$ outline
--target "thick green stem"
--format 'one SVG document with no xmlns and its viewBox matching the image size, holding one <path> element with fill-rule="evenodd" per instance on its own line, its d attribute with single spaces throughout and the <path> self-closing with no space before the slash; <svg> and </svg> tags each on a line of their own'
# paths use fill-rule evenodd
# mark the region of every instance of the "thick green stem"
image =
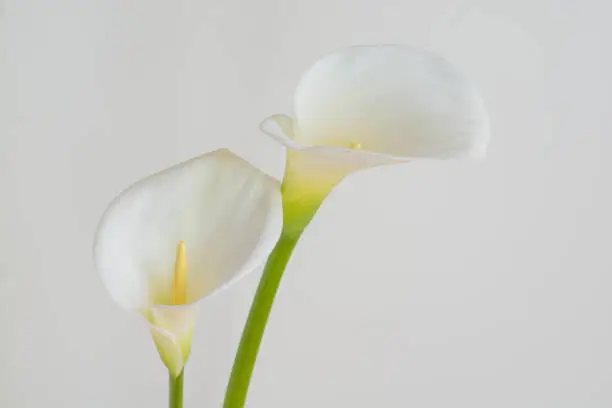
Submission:
<svg viewBox="0 0 612 408">
<path fill-rule="evenodd" d="M 169 387 L 169 408 L 183 408 L 183 385 L 184 371 L 182 371 L 176 379 L 172 374 L 170 374 Z"/>
<path fill-rule="evenodd" d="M 284 271 L 293 250 L 301 234 L 287 234 L 284 231 L 267 261 L 249 313 L 235 359 L 230 379 L 227 388 L 223 408 L 244 408 L 250 381 L 266 325 L 273 303 L 278 288 Z"/>
</svg>

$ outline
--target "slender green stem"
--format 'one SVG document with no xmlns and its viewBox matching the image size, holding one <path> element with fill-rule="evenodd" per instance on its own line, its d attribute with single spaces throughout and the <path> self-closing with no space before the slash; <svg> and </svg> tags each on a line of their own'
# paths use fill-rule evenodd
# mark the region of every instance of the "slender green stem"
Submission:
<svg viewBox="0 0 612 408">
<path fill-rule="evenodd" d="M 259 349 L 271 308 L 284 271 L 293 250 L 301 234 L 289 234 L 283 233 L 267 261 L 245 325 L 226 392 L 223 408 L 243 408 L 245 403 L 249 385 Z"/>
<path fill-rule="evenodd" d="M 183 408 L 183 387 L 184 371 L 182 371 L 176 379 L 172 374 L 170 374 L 169 387 L 169 408 Z"/>
</svg>

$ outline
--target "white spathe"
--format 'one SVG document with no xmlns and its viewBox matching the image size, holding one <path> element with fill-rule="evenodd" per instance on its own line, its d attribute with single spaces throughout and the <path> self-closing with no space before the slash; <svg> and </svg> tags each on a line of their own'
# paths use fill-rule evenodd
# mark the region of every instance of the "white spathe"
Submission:
<svg viewBox="0 0 612 408">
<path fill-rule="evenodd" d="M 314 146 L 331 146 L 378 153 L 398 159 L 431 158 L 448 158 L 462 156 L 479 157 L 485 155 L 489 137 L 489 121 L 483 100 L 475 86 L 445 59 L 426 51 L 403 45 L 373 45 L 349 47 L 324 57 L 317 62 L 303 75 L 295 93 L 294 106 L 296 117 L 293 123 L 287 123 L 287 119 L 275 114 L 267 120 L 286 122 L 281 125 L 286 137 L 280 139 L 287 147 L 299 149 Z M 262 128 L 270 135 L 269 125 L 264 121 Z M 279 132 L 272 134 L 279 141 Z"/>
<path fill-rule="evenodd" d="M 113 200 L 101 219 L 95 238 L 94 251 L 95 266 L 113 299 L 122 307 L 140 311 L 150 322 L 153 336 L 163 360 L 173 374 L 178 376 L 187 359 L 198 300 L 217 292 L 263 263 L 275 245 L 282 228 L 282 207 L 278 181 L 260 171 L 228 150 L 223 149 L 197 157 L 138 181 Z M 177 246 L 180 241 L 185 243 L 187 256 L 186 303 L 181 305 L 172 305 L 172 285 Z"/>
<path fill-rule="evenodd" d="M 297 88 L 294 101 L 295 119 L 283 114 L 272 115 L 262 122 L 261 130 L 288 148 L 283 193 L 285 205 L 285 229 L 293 218 L 298 218 L 296 230 L 303 228 L 328 192 L 347 175 L 358 170 L 380 165 L 399 163 L 421 158 L 481 157 L 485 155 L 489 137 L 489 121 L 483 100 L 474 85 L 443 58 L 422 50 L 402 45 L 373 45 L 349 47 L 324 57 L 313 65 L 303 76 Z"/>
</svg>

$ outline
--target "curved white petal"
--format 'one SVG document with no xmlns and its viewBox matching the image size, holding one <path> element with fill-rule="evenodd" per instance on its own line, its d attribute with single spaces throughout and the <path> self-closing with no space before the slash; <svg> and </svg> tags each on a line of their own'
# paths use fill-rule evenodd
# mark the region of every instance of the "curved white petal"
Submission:
<svg viewBox="0 0 612 408">
<path fill-rule="evenodd" d="M 152 325 L 150 331 L 162 361 L 166 366 L 173 377 L 176 378 L 183 370 L 186 360 L 183 356 L 182 350 L 178 340 L 173 334 L 161 328 Z"/>
<path fill-rule="evenodd" d="M 151 325 L 151 333 L 162 360 L 169 370 L 176 376 L 181 372 L 190 354 L 191 348 L 191 340 L 197 315 L 198 303 L 191 303 L 191 304 L 172 306 L 155 306 L 147 310 L 142 314 L 148 319 Z"/>
<path fill-rule="evenodd" d="M 172 334 L 181 341 L 191 338 L 197 315 L 198 303 L 190 303 L 190 304 L 175 306 L 153 306 L 148 314 L 151 324 L 160 328 Z M 183 350 L 183 354 L 187 357 L 190 350 Z"/>
<path fill-rule="evenodd" d="M 289 154 L 291 158 L 287 163 L 289 173 L 298 173 L 305 177 L 315 180 L 325 178 L 329 179 L 340 178 L 349 173 L 362 169 L 381 165 L 406 162 L 411 160 L 407 157 L 397 156 L 358 149 L 344 147 L 320 145 L 307 145 L 301 144 L 295 140 L 295 121 L 287 115 L 277 114 L 264 119 L 260 125 L 260 129 L 266 134 L 290 149 Z"/>
<path fill-rule="evenodd" d="M 97 231 L 94 246 L 94 259 L 96 267 L 114 300 L 125 308 L 148 309 L 157 304 L 169 304 L 176 250 L 179 241 L 184 241 L 187 251 L 187 304 L 219 290 L 262 263 L 273 249 L 282 229 L 282 208 L 278 181 L 264 174 L 242 159 L 223 149 L 193 159 L 160 172 L 137 182 L 114 199 L 103 216 Z"/>
<path fill-rule="evenodd" d="M 426 157 L 431 158 L 444 158 L 462 156 L 481 156 L 485 153 L 489 135 L 488 118 L 483 101 L 475 87 L 448 62 L 440 57 L 425 51 L 402 45 L 379 45 L 350 47 L 322 58 L 303 76 L 295 94 L 296 127 L 294 141 L 306 145 L 323 145 L 350 148 L 356 146 L 363 150 L 408 158 Z"/>
</svg>

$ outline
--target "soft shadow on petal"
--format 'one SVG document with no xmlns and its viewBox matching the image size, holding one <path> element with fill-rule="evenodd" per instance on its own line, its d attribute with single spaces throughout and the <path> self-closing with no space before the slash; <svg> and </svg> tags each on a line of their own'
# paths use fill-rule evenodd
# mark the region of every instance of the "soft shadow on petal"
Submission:
<svg viewBox="0 0 612 408">
<path fill-rule="evenodd" d="M 157 173 L 136 183 L 124 191 L 110 204 L 99 225 L 94 246 L 94 258 L 97 269 L 114 300 L 125 308 L 147 309 L 156 304 L 165 303 L 171 288 L 177 243 L 181 241 L 185 242 L 187 254 L 187 303 L 194 302 L 227 286 L 262 263 L 273 248 L 280 234 L 282 226 L 282 206 L 279 188 L 279 182 L 227 150 L 221 149 L 195 158 Z"/>
</svg>

